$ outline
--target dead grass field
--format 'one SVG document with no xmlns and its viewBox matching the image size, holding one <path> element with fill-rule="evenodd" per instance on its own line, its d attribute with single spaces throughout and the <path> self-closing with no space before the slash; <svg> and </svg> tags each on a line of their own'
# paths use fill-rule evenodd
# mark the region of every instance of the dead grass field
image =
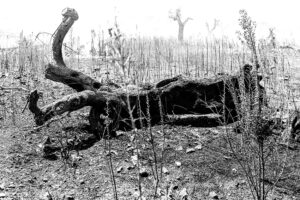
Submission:
<svg viewBox="0 0 300 200">
<path fill-rule="evenodd" d="M 10 52 L 2 51 L 1 58 L 0 118 L 0 199 L 114 199 L 114 193 L 111 176 L 112 169 L 116 182 L 117 193 L 119 199 L 139 199 L 139 184 L 146 199 L 154 199 L 155 187 L 155 171 L 153 150 L 149 137 L 149 130 L 140 130 L 128 132 L 118 132 L 117 137 L 109 140 L 103 139 L 88 148 L 83 146 L 81 150 L 68 152 L 69 158 L 63 158 L 63 153 L 57 153 L 57 157 L 45 159 L 41 150 L 41 145 L 50 137 L 57 143 L 88 134 L 83 128 L 87 121 L 81 114 L 88 111 L 84 109 L 72 113 L 70 117 L 65 117 L 35 132 L 33 118 L 28 109 L 23 110 L 26 104 L 26 96 L 31 89 L 36 88 L 44 93 L 42 104 L 48 103 L 74 91 L 65 86 L 44 79 L 43 74 L 44 66 L 47 62 L 48 48 L 22 44 L 17 50 Z M 232 199 L 252 199 L 244 174 L 229 149 L 225 134 L 232 131 L 232 126 L 209 128 L 202 128 L 160 125 L 152 128 L 160 182 L 157 191 L 157 199 Z M 153 83 L 165 78 L 180 74 L 184 74 L 194 79 L 213 76 L 219 72 L 234 73 L 245 63 L 251 60 L 246 50 L 238 46 L 229 45 L 229 42 L 216 40 L 207 45 L 205 41 L 186 45 L 178 49 L 176 43 L 157 39 L 147 43 L 140 42 L 129 45 L 136 53 L 128 76 L 137 81 L 134 85 L 146 81 Z M 278 58 L 278 63 L 274 69 L 272 63 L 263 67 L 265 78 L 263 84 L 266 88 L 270 106 L 281 109 L 282 118 L 288 121 L 289 114 L 295 109 L 295 104 L 300 107 L 300 95 L 299 91 L 300 81 L 300 56 L 297 51 L 287 50 L 278 50 L 276 56 L 265 49 L 266 56 L 270 61 L 273 56 Z M 287 160 L 287 164 L 281 177 L 276 186 L 270 193 L 268 199 L 276 199 L 293 200 L 300 199 L 300 157 L 299 146 L 294 150 L 287 150 L 283 147 L 278 149 Z M 70 67 L 84 72 L 93 77 L 104 79 L 108 77 L 119 84 L 118 71 L 112 64 L 97 57 L 93 58 L 77 58 L 76 54 L 70 56 L 67 63 Z M 144 171 L 144 177 L 139 177 L 139 169 Z M 137 152 L 139 156 L 139 165 L 135 164 Z M 23 66 L 22 77 L 20 77 L 20 66 Z M 22 87 L 28 91 L 24 91 L 17 89 Z M 237 141 L 240 135 L 236 134 Z M 109 163 L 111 158 L 112 168 Z"/>
</svg>

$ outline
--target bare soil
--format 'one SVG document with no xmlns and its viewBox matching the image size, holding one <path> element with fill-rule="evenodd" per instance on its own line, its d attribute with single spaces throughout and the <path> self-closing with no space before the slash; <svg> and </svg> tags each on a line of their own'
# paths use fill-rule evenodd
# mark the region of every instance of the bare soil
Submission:
<svg viewBox="0 0 300 200">
<path fill-rule="evenodd" d="M 57 152 L 54 157 L 43 158 L 42 146 L 49 136 L 54 142 L 65 141 L 82 137 L 89 134 L 81 129 L 85 121 L 79 117 L 77 112 L 71 116 L 38 131 L 32 131 L 32 125 L 27 125 L 17 128 L 6 127 L 1 129 L 0 140 L 0 199 L 114 199 L 114 193 L 112 179 L 112 171 L 114 175 L 118 199 L 139 199 L 139 181 L 144 199 L 154 199 L 156 190 L 156 199 L 252 199 L 246 180 L 241 169 L 229 150 L 225 137 L 227 131 L 231 131 L 231 127 L 201 128 L 173 126 L 157 126 L 152 128 L 154 139 L 154 146 L 156 154 L 156 167 L 149 130 L 140 130 L 129 132 L 118 132 L 117 137 L 110 139 L 103 139 L 88 148 L 77 151 L 73 150 L 69 152 Z M 300 199 L 300 156 L 299 149 L 291 151 L 288 156 L 289 161 L 284 175 L 275 188 L 269 195 L 269 199 Z M 158 172 L 159 186 L 155 189 L 156 177 L 156 171 Z M 136 155 L 139 155 L 139 161 L 136 165 Z M 140 176 L 138 171 L 145 172 Z M 110 158 L 112 165 L 112 170 L 110 169 Z"/>
</svg>

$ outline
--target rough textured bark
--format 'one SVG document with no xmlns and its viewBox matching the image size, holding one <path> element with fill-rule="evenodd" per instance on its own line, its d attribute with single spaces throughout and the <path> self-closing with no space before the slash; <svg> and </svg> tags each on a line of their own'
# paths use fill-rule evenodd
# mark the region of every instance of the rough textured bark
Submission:
<svg viewBox="0 0 300 200">
<path fill-rule="evenodd" d="M 194 115 L 187 114 L 183 115 L 169 115 L 168 118 L 170 120 L 169 123 L 173 125 L 187 126 L 200 127 L 215 127 L 223 124 L 222 121 L 222 116 L 218 114 L 212 114 L 198 115 Z"/>
<path fill-rule="evenodd" d="M 63 60 L 62 51 L 62 46 L 63 40 L 65 36 L 71 27 L 78 18 L 78 14 L 75 10 L 70 8 L 67 8 L 62 11 L 63 19 L 61 23 L 54 34 L 53 38 L 52 46 L 53 56 L 51 62 L 47 66 L 45 74 L 45 77 L 50 80 L 63 83 L 69 86 L 79 92 L 84 90 L 88 90 L 97 91 L 101 87 L 101 83 L 82 73 L 69 68 L 65 64 Z"/>
<path fill-rule="evenodd" d="M 95 95 L 95 92 L 87 90 L 86 90 L 82 92 L 72 94 L 64 97 L 41 108 L 40 109 L 37 105 L 38 100 L 41 95 L 36 91 L 38 90 L 35 90 L 30 93 L 29 100 L 29 109 L 34 115 L 35 121 L 37 125 L 41 125 L 43 124 L 48 120 L 57 115 L 60 115 L 66 112 L 70 112 L 76 110 L 77 110 L 85 106 L 90 106 L 93 104 L 93 100 Z"/>
<path fill-rule="evenodd" d="M 53 81 L 60 82 L 69 86 L 74 89 L 78 92 L 85 90 L 89 90 L 96 91 L 103 85 L 101 83 L 82 73 L 71 69 L 66 67 L 63 67 L 51 64 L 48 64 L 47 68 L 46 69 L 45 77 Z"/>
</svg>

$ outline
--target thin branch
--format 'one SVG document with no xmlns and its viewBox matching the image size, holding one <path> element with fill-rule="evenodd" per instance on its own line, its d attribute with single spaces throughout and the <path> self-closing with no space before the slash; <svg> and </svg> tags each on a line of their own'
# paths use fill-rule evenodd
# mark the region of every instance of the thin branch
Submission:
<svg viewBox="0 0 300 200">
<path fill-rule="evenodd" d="M 183 22 L 184 26 L 189 20 L 193 20 L 194 19 L 189 17 Z"/>
</svg>

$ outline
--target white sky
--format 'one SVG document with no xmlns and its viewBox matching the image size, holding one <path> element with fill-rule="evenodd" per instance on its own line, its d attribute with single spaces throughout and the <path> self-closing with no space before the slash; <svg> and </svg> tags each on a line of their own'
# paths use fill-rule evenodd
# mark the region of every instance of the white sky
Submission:
<svg viewBox="0 0 300 200">
<path fill-rule="evenodd" d="M 185 37 L 193 36 L 194 37 L 205 36 L 207 33 L 205 22 L 212 24 L 214 18 L 219 19 L 221 23 L 216 32 L 217 35 L 224 35 L 235 37 L 235 33 L 238 29 L 239 9 L 246 9 L 253 20 L 257 22 L 257 31 L 258 37 L 268 35 L 268 28 L 275 27 L 275 32 L 280 40 L 296 41 L 300 45 L 300 24 L 297 19 L 300 19 L 300 1 L 294 0 L 205 0 L 104 0 L 30 0 L 2 0 L 0 10 L 0 46 L 4 46 L 8 45 L 8 41 L 6 41 L 4 35 L 14 33 L 19 34 L 22 29 L 25 34 L 44 32 L 53 33 L 62 20 L 61 11 L 66 7 L 75 8 L 79 14 L 79 20 L 74 23 L 74 35 L 80 35 L 82 40 L 87 42 L 90 38 L 90 32 L 92 28 L 98 31 L 103 28 L 106 31 L 108 27 L 112 26 L 114 21 L 114 16 L 117 16 L 122 31 L 129 35 L 133 35 L 137 34 L 149 36 L 162 36 L 167 37 L 171 36 L 176 37 L 177 33 L 177 24 L 168 18 L 169 11 L 177 8 L 181 8 L 183 17 L 191 17 L 195 20 L 188 22 L 185 31 Z"/>
</svg>

